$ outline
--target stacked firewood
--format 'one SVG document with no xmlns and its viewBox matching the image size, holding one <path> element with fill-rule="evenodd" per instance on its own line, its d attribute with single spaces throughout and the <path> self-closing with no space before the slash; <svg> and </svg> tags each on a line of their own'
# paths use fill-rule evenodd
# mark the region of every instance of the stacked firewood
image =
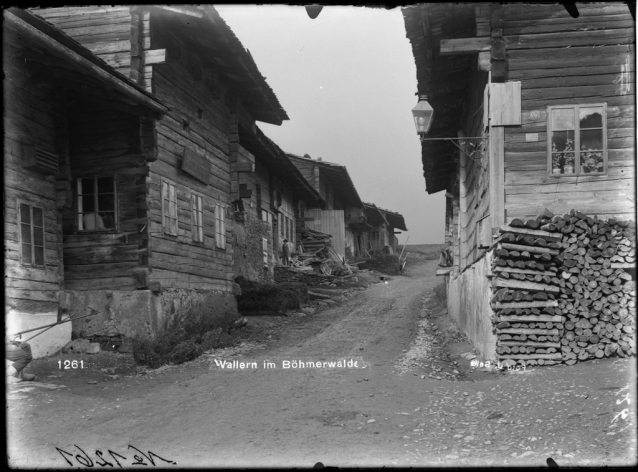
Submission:
<svg viewBox="0 0 638 472">
<path fill-rule="evenodd" d="M 607 357 L 615 355 L 622 357 L 636 354 L 635 331 L 636 284 L 634 280 L 635 274 L 635 227 L 632 221 L 624 221 L 611 218 L 606 221 L 590 217 L 577 211 L 553 219 L 565 235 L 561 245 L 563 249 L 559 257 L 561 276 L 560 284 L 562 292 L 559 307 L 566 320 L 564 337 L 560 340 L 563 361 L 569 365 L 588 359 Z M 634 278 L 627 270 L 633 268 Z"/>
<path fill-rule="evenodd" d="M 604 221 L 573 210 L 567 215 L 554 215 L 546 209 L 538 218 L 524 221 L 514 218 L 507 227 L 501 228 L 502 234 L 493 258 L 493 305 L 496 315 L 494 322 L 498 338 L 497 351 L 500 360 L 510 364 L 549 365 L 563 362 L 570 365 L 580 360 L 618 355 L 623 356 L 635 354 L 635 282 L 627 269 L 635 268 L 635 229 L 633 223 L 611 219 Z"/>
<path fill-rule="evenodd" d="M 494 293 L 492 305 L 496 315 L 494 322 L 498 338 L 497 347 L 498 360 L 504 364 L 539 365 L 551 365 L 561 362 L 560 341 L 564 327 L 563 320 L 558 311 L 558 300 L 560 293 L 558 266 L 560 262 L 556 259 L 560 253 L 562 234 L 544 230 L 552 215 L 545 212 L 536 218 L 525 221 L 514 219 L 509 226 L 501 228 L 500 242 L 494 252 L 492 271 L 493 276 L 492 285 Z"/>
</svg>

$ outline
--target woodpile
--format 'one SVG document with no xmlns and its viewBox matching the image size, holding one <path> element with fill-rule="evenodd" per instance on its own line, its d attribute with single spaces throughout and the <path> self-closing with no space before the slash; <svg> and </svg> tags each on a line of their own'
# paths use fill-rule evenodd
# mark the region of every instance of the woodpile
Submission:
<svg viewBox="0 0 638 472">
<path fill-rule="evenodd" d="M 568 215 L 554 215 L 546 209 L 535 219 L 525 220 L 515 219 L 500 229 L 501 235 L 493 257 L 492 274 L 494 325 L 497 336 L 497 359 L 510 364 L 534 365 L 573 364 L 578 361 L 617 355 L 622 357 L 636 354 L 634 335 L 635 331 L 635 228 L 633 223 L 613 219 L 603 220 L 572 210 Z M 634 269 L 633 278 L 627 269 Z"/>
</svg>

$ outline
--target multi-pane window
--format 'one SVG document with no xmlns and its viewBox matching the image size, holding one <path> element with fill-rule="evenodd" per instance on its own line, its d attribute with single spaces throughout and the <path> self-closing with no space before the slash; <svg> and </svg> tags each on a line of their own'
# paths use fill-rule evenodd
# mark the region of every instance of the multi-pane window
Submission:
<svg viewBox="0 0 638 472">
<path fill-rule="evenodd" d="M 215 204 L 215 234 L 216 246 L 219 248 L 225 249 L 226 241 L 225 218 L 225 207 L 219 204 Z"/>
<path fill-rule="evenodd" d="M 602 174 L 606 173 L 607 157 L 606 128 L 606 104 L 594 104 L 592 105 L 558 106 L 548 107 L 548 123 L 549 171 L 552 176 L 591 174 Z"/>
<path fill-rule="evenodd" d="M 115 180 L 114 176 L 108 176 L 104 177 L 92 176 L 93 177 L 79 178 L 77 181 L 77 215 L 78 229 L 81 231 L 107 231 L 116 229 L 116 193 Z"/>
<path fill-rule="evenodd" d="M 178 235 L 177 203 L 177 198 L 175 185 L 167 180 L 162 180 L 162 216 L 163 214 L 162 222 L 163 232 L 172 235 Z"/>
<path fill-rule="evenodd" d="M 191 196 L 191 219 L 192 233 L 193 241 L 200 242 L 204 242 L 203 223 L 203 198 L 201 195 L 193 194 Z"/>
<path fill-rule="evenodd" d="M 44 213 L 42 208 L 23 203 L 19 203 L 21 263 L 24 265 L 44 267 L 45 263 L 45 248 L 44 217 Z"/>
</svg>

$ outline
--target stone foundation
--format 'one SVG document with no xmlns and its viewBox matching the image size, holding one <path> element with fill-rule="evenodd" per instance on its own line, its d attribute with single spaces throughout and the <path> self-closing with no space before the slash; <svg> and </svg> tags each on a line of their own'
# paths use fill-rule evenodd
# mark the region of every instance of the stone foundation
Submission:
<svg viewBox="0 0 638 472">
<path fill-rule="evenodd" d="M 65 291 L 62 300 L 62 306 L 70 316 L 75 317 L 90 314 L 92 308 L 98 312 L 92 316 L 72 322 L 72 331 L 74 336 L 83 338 L 104 337 L 117 337 L 130 338 L 134 337 L 149 338 L 155 337 L 166 323 L 185 312 L 195 303 L 205 300 L 210 303 L 212 316 L 219 312 L 220 314 L 229 310 L 236 312 L 236 301 L 233 293 L 226 292 L 198 291 L 179 289 L 165 289 L 158 295 L 149 290 L 125 291 Z"/>
</svg>

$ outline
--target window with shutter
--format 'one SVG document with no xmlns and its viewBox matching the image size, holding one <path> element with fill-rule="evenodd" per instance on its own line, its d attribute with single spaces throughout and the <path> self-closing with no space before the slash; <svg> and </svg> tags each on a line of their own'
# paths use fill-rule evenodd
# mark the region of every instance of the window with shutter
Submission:
<svg viewBox="0 0 638 472">
<path fill-rule="evenodd" d="M 173 183 L 167 180 L 162 180 L 162 210 L 163 220 L 162 218 L 163 233 L 176 236 L 178 232 L 177 203 L 177 196 L 175 186 Z"/>
<path fill-rule="evenodd" d="M 44 212 L 42 208 L 25 203 L 19 202 L 20 249 L 20 260 L 22 265 L 38 267 L 45 267 L 45 243 L 44 220 Z"/>
<path fill-rule="evenodd" d="M 198 242 L 204 242 L 203 223 L 203 196 L 196 194 L 191 194 L 191 219 L 192 235 L 193 241 Z"/>
</svg>

